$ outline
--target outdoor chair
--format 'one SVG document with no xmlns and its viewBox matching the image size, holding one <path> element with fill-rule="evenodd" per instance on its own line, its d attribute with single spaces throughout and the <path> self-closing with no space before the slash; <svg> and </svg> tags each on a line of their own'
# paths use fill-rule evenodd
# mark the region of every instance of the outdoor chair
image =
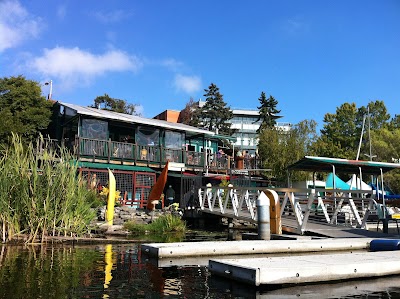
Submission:
<svg viewBox="0 0 400 299">
<path fill-rule="evenodd" d="M 388 208 L 382 204 L 377 204 L 376 207 L 378 218 L 377 226 L 377 230 L 378 232 L 380 222 L 386 219 L 388 221 L 395 221 L 396 223 L 397 228 L 397 232 L 400 236 L 399 226 L 398 225 L 398 220 L 400 220 L 400 214 L 396 214 L 390 215 L 389 212 Z"/>
</svg>

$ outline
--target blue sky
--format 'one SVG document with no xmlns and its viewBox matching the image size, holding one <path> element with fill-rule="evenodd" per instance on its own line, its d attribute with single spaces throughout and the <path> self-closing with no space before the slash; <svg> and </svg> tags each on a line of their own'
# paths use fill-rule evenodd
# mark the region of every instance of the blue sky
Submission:
<svg viewBox="0 0 400 299">
<path fill-rule="evenodd" d="M 97 1 L 55 0 L 51 1 L 33 0 L 26 1 L 0 0 L 0 77 L 21 76 L 40 82 L 53 81 L 53 99 L 86 106 L 91 104 L 97 96 L 105 94 L 139 105 L 143 116 L 152 117 L 167 109 L 182 110 L 191 97 L 196 100 L 203 98 L 204 90 L 213 82 L 219 87 L 226 103 L 232 108 L 256 109 L 261 91 L 276 98 L 284 121 L 294 123 L 307 119 L 315 119 L 320 127 L 325 113 L 334 113 L 337 107 L 346 102 L 355 102 L 359 107 L 375 100 L 383 100 L 391 115 L 400 114 L 400 1 L 396 0 L 275 1 L 259 0 L 246 1 L 230 0 L 167 0 Z M 48 86 L 43 86 L 43 92 L 48 94 Z"/>
</svg>

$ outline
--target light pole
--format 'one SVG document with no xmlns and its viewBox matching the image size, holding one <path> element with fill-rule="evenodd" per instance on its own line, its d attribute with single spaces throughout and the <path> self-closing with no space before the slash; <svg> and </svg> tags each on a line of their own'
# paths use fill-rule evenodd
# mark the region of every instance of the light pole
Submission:
<svg viewBox="0 0 400 299">
<path fill-rule="evenodd" d="M 44 85 L 50 85 L 50 88 L 48 96 L 48 100 L 51 100 L 52 96 L 52 80 L 49 81 L 44 83 L 46 84 Z"/>
</svg>

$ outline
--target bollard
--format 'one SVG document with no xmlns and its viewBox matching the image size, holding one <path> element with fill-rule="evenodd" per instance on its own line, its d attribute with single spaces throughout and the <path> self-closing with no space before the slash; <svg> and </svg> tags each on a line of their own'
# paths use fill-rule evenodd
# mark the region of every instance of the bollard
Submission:
<svg viewBox="0 0 400 299">
<path fill-rule="evenodd" d="M 270 240 L 271 236 L 270 235 L 270 209 L 269 211 L 270 206 L 269 199 L 264 192 L 261 192 L 257 200 L 257 212 L 258 234 L 258 239 L 263 240 Z"/>
</svg>

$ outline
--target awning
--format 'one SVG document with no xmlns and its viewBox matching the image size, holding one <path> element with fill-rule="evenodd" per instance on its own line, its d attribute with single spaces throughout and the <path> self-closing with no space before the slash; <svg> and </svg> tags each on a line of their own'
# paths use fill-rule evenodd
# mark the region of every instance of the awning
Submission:
<svg viewBox="0 0 400 299">
<path fill-rule="evenodd" d="M 381 168 L 383 173 L 387 172 L 394 169 L 400 169 L 400 164 L 381 162 L 342 159 L 322 157 L 306 156 L 305 157 L 291 165 L 286 169 L 291 170 L 305 171 L 322 172 L 332 172 L 333 166 L 334 166 L 336 172 L 340 172 L 344 173 L 355 174 L 359 173 L 359 169 L 360 167 L 363 174 L 381 175 Z"/>
<path fill-rule="evenodd" d="M 145 172 L 155 172 L 154 170 L 148 167 L 137 166 L 127 165 L 116 164 L 102 163 L 86 162 L 82 161 L 78 161 L 77 166 L 81 168 L 103 169 L 107 169 L 122 170 L 126 171 Z"/>
</svg>

